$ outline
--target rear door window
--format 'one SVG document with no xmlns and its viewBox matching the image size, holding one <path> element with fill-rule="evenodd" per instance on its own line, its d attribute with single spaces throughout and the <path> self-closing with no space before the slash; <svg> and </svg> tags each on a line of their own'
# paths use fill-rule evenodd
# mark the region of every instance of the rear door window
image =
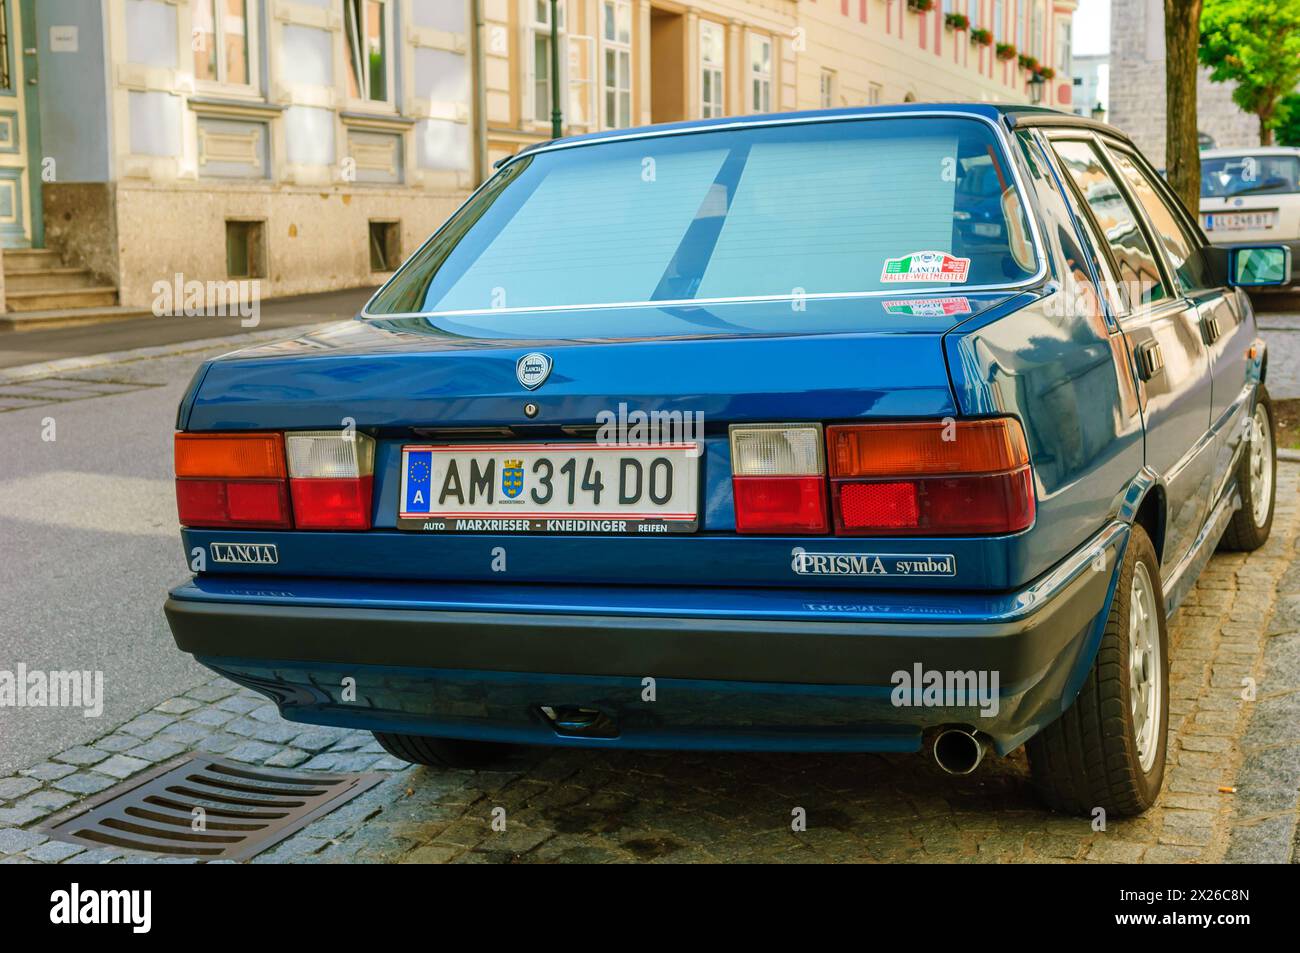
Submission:
<svg viewBox="0 0 1300 953">
<path fill-rule="evenodd" d="M 1210 285 L 1202 260 L 1176 212 L 1159 192 L 1157 187 L 1138 165 L 1132 156 L 1120 150 L 1110 149 L 1111 154 L 1134 195 L 1147 214 L 1148 220 L 1163 246 L 1174 271 L 1175 278 L 1182 292 L 1187 293 Z"/>
<path fill-rule="evenodd" d="M 1064 169 L 1073 181 L 1110 248 L 1126 298 L 1133 307 L 1151 304 L 1170 297 L 1154 253 L 1141 227 L 1139 216 L 1103 161 L 1096 144 L 1083 140 L 1054 140 L 1053 147 Z"/>
</svg>

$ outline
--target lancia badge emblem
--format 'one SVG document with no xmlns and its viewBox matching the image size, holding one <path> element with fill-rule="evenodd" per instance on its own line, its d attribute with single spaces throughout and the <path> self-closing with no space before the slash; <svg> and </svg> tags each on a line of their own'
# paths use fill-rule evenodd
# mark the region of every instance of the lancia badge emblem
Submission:
<svg viewBox="0 0 1300 953">
<path fill-rule="evenodd" d="M 517 377 L 522 386 L 530 390 L 536 389 L 548 378 L 553 366 L 552 360 L 548 355 L 538 352 L 532 352 L 521 357 L 518 361 L 516 367 Z"/>
</svg>

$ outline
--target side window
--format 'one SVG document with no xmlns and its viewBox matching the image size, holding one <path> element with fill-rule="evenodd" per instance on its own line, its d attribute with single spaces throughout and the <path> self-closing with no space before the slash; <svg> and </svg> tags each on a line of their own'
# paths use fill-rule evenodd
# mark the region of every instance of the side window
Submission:
<svg viewBox="0 0 1300 953">
<path fill-rule="evenodd" d="M 1069 223 L 1068 212 L 1085 221 L 1071 192 L 1059 189 L 1041 150 L 1043 146 L 1026 131 L 1017 132 L 1017 142 L 1030 180 L 1031 188 L 1036 189 L 1044 204 L 1045 237 L 1059 254 L 1059 261 L 1066 268 L 1062 278 L 1071 299 L 1093 318 L 1100 334 L 1109 333 L 1110 329 L 1102 312 L 1099 294 L 1105 294 L 1110 302 L 1112 314 L 1122 312 L 1109 264 L 1094 233 L 1089 228 L 1082 242 Z M 1095 262 L 1105 290 L 1098 293 L 1091 276 L 1090 262 Z M 1070 203 L 1068 211 L 1064 203 Z"/>
<path fill-rule="evenodd" d="M 1097 268 L 1103 286 L 1104 292 L 1114 314 L 1121 314 L 1127 310 L 1127 302 L 1116 279 L 1109 259 L 1102 250 L 1103 244 L 1090 217 L 1081 209 L 1074 194 L 1066 190 L 1066 198 L 1071 210 L 1083 228 L 1087 242 L 1094 251 Z"/>
<path fill-rule="evenodd" d="M 1095 145 L 1087 141 L 1065 140 L 1053 142 L 1053 147 L 1065 171 L 1072 179 L 1084 201 L 1091 210 L 1102 233 L 1114 256 L 1119 280 L 1124 286 L 1128 301 L 1134 306 L 1147 305 L 1169 297 L 1155 256 L 1139 224 L 1139 217 L 1103 163 Z"/>
<path fill-rule="evenodd" d="M 1129 154 L 1111 149 L 1111 154 L 1118 168 L 1146 213 L 1163 246 L 1174 269 L 1176 280 L 1182 292 L 1208 287 L 1211 283 L 1206 275 L 1203 262 L 1186 233 L 1175 210 L 1170 207 L 1154 185 Z"/>
</svg>

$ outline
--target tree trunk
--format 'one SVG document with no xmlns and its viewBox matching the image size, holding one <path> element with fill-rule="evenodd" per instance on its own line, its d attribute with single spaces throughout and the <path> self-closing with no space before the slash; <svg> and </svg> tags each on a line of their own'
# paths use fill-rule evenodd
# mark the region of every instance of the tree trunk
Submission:
<svg viewBox="0 0 1300 953">
<path fill-rule="evenodd" d="M 1270 125 L 1268 125 L 1268 119 L 1262 115 L 1259 117 L 1260 129 L 1260 146 L 1271 146 L 1273 143 L 1273 131 Z"/>
<path fill-rule="evenodd" d="M 1166 147 L 1166 176 L 1173 190 L 1178 194 L 1194 217 L 1198 214 L 1200 189 L 1200 165 L 1197 118 L 1197 77 L 1199 34 L 1202 0 L 1164 0 L 1166 52 L 1166 92 L 1167 114 Z"/>
</svg>

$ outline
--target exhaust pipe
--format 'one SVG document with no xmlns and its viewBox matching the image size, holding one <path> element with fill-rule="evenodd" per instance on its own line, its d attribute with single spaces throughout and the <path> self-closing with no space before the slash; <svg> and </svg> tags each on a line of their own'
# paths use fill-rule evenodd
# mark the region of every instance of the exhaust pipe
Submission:
<svg viewBox="0 0 1300 953">
<path fill-rule="evenodd" d="M 957 775 L 970 775 L 981 762 L 986 750 L 985 744 L 975 733 L 962 729 L 948 729 L 941 732 L 936 736 L 933 747 L 934 758 L 940 767 L 947 773 Z"/>
</svg>

